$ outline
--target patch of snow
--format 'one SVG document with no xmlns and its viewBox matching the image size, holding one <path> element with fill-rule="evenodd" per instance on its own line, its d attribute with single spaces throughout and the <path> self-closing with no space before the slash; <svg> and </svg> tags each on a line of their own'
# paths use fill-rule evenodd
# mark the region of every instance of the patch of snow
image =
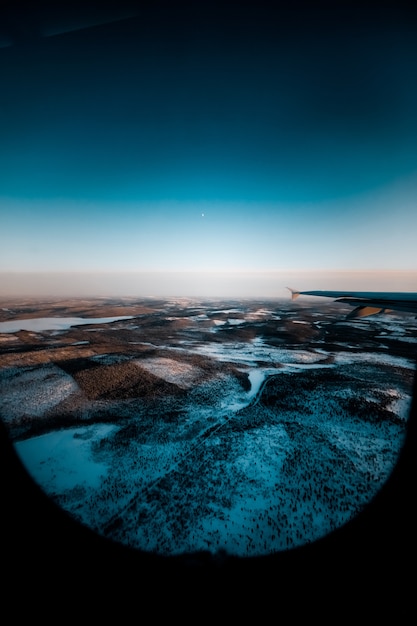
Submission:
<svg viewBox="0 0 417 626">
<path fill-rule="evenodd" d="M 142 367 L 153 374 L 167 381 L 178 385 L 183 388 L 187 388 L 194 384 L 197 379 L 201 377 L 202 372 L 200 368 L 177 360 L 164 357 L 157 357 L 135 361 L 138 366 Z"/>
<path fill-rule="evenodd" d="M 409 336 L 392 336 L 392 338 L 398 341 L 414 344 L 417 346 L 417 338 Z"/>
<path fill-rule="evenodd" d="M 220 309 L 212 311 L 211 310 L 211 314 L 225 314 L 238 313 L 242 313 L 243 311 L 242 309 L 236 308 L 231 308 L 229 309 Z"/>
<path fill-rule="evenodd" d="M 293 363 L 298 363 L 307 365 L 317 363 L 323 360 L 322 354 L 305 350 L 294 350 L 269 346 L 261 338 L 257 338 L 250 342 L 239 342 L 207 343 L 199 345 L 189 345 L 188 351 L 206 355 L 221 361 L 253 366 L 262 361 L 280 364 Z"/>
<path fill-rule="evenodd" d="M 334 353 L 335 361 L 338 364 L 351 364 L 368 362 L 369 363 L 382 364 L 390 366 L 394 365 L 395 366 L 414 369 L 415 363 L 413 359 L 408 359 L 403 357 L 399 357 L 387 354 L 378 353 L 362 352 L 360 354 L 341 351 Z"/>
<path fill-rule="evenodd" d="M 245 319 L 248 321 L 257 321 L 264 318 L 269 317 L 272 319 L 276 320 L 280 320 L 282 318 L 279 316 L 275 315 L 273 311 L 266 309 L 262 309 L 262 308 L 250 313 L 245 314 Z"/>
<path fill-rule="evenodd" d="M 196 308 L 195 306 L 196 304 L 196 300 L 185 297 L 176 297 L 178 298 L 173 298 L 168 300 L 167 303 L 168 306 L 175 306 L 180 305 L 185 308 L 187 308 L 193 306 Z"/>
<path fill-rule="evenodd" d="M 50 364 L 35 368 L 8 368 L 0 371 L 0 412 L 5 421 L 10 421 L 27 415 L 40 416 L 79 389 L 73 378 L 55 365 Z"/>
<path fill-rule="evenodd" d="M 406 330 L 403 326 L 394 324 L 387 324 L 383 327 L 386 328 L 388 332 L 392 334 L 395 333 L 399 335 L 401 335 L 405 334 Z"/>
<path fill-rule="evenodd" d="M 334 364 L 310 363 L 287 363 L 281 371 L 288 371 L 292 369 L 304 369 L 308 368 L 309 370 L 312 369 L 330 369 L 334 367 Z"/>
</svg>

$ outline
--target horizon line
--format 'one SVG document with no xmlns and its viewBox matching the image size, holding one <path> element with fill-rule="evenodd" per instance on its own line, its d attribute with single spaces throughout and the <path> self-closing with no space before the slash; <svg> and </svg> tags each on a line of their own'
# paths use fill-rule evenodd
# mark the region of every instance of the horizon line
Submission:
<svg viewBox="0 0 417 626">
<path fill-rule="evenodd" d="M 344 268 L 326 268 L 319 267 L 315 268 L 270 269 L 229 269 L 225 270 L 217 269 L 162 269 L 112 270 L 30 270 L 0 270 L 0 275 L 5 274 L 84 274 L 153 274 L 197 274 L 201 273 L 208 274 L 243 274 L 290 273 L 347 273 L 351 274 L 368 273 L 382 273 L 386 274 L 401 273 L 417 273 L 417 268 L 391 268 L 393 269 L 361 268 L 350 269 Z"/>
</svg>

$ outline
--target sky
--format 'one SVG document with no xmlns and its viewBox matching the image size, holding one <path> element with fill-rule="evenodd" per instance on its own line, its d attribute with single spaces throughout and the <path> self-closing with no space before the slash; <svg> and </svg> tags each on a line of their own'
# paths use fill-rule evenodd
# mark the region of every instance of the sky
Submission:
<svg viewBox="0 0 417 626">
<path fill-rule="evenodd" d="M 91 295 L 274 295 L 294 278 L 298 288 L 400 289 L 417 291 L 417 80 L 416 13 L 384 4 L 378 9 L 341 3 L 336 10 L 329 5 L 277 4 L 273 11 L 260 4 L 196 3 L 191 11 L 186 3 L 143 3 L 140 11 L 129 12 L 124 2 L 114 23 L 81 11 L 76 2 L 72 11 L 6 15 L 0 36 L 0 295 L 70 294 Z"/>
</svg>

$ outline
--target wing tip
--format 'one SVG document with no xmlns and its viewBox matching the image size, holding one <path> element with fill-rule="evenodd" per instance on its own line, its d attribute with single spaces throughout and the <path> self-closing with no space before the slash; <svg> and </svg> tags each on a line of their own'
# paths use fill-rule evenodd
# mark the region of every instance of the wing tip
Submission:
<svg viewBox="0 0 417 626">
<path fill-rule="evenodd" d="M 291 293 L 291 299 L 294 301 L 300 294 L 301 293 L 297 290 L 290 288 L 292 287 L 287 287 L 287 288 Z"/>
</svg>

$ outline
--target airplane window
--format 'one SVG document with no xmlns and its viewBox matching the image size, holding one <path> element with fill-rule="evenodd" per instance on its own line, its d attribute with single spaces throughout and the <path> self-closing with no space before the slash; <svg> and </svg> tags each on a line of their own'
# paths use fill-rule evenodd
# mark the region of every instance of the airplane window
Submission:
<svg viewBox="0 0 417 626">
<path fill-rule="evenodd" d="M 238 12 L 215 4 L 190 11 L 161 3 L 138 10 L 121 1 L 119 9 L 82 11 L 77 3 L 56 9 L 35 4 L 29 16 L 8 6 L 3 11 L 0 45 L 2 96 L 0 302 L 0 413 L 8 478 L 9 526 L 29 553 L 41 550 L 33 536 L 49 541 L 52 527 L 65 529 L 67 558 L 88 544 L 182 564 L 237 567 L 242 562 L 258 566 L 264 560 L 315 555 L 326 549 L 378 554 L 383 533 L 392 557 L 395 545 L 404 548 L 412 510 L 402 492 L 408 488 L 417 338 L 417 268 L 415 260 L 416 118 L 417 92 L 413 78 L 417 55 L 413 12 L 374 13 L 367 10 L 274 9 L 243 2 Z"/>
</svg>

